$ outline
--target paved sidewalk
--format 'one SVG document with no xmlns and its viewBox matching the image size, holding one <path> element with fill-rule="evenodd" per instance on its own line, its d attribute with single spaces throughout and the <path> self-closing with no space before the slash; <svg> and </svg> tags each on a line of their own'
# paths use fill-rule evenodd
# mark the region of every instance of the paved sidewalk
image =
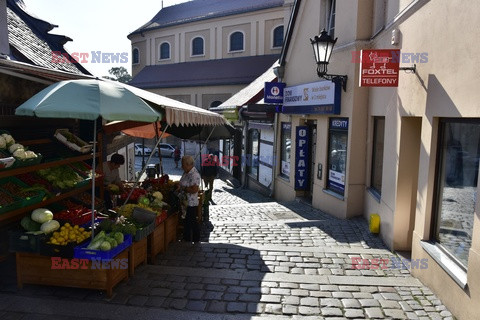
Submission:
<svg viewBox="0 0 480 320">
<path fill-rule="evenodd" d="M 437 297 L 406 270 L 392 267 L 391 261 L 386 269 L 358 270 L 352 268 L 352 256 L 367 259 L 396 259 L 379 238 L 370 234 L 364 219 L 339 220 L 300 202 L 278 203 L 249 190 L 233 188 L 231 183 L 216 180 L 210 213 L 211 225 L 202 226 L 202 243 L 194 245 L 182 242 L 173 243 L 166 253 L 158 256 L 155 265 L 140 266 L 129 280 L 118 285 L 110 300 L 101 291 L 27 285 L 20 292 L 15 285 L 15 273 L 13 261 L 0 266 L 0 319 L 197 319 L 236 319 L 450 319 L 454 318 Z"/>
</svg>

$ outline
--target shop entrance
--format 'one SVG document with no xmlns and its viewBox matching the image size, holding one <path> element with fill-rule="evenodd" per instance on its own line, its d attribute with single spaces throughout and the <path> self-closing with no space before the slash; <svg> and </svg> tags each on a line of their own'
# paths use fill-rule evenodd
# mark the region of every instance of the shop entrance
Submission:
<svg viewBox="0 0 480 320">
<path fill-rule="evenodd" d="M 415 221 L 415 216 L 417 197 L 419 160 L 421 141 L 421 118 L 417 117 L 403 117 L 401 123 L 398 174 L 397 189 L 394 219 L 394 249 L 398 251 L 411 251 L 412 238 Z"/>
</svg>

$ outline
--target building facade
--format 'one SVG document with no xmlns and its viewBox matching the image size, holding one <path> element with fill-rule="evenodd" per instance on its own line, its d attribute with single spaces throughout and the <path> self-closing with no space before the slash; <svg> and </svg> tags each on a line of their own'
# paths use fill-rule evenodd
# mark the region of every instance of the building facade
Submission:
<svg viewBox="0 0 480 320">
<path fill-rule="evenodd" d="M 381 216 L 380 235 L 391 250 L 411 251 L 412 259 L 428 259 L 428 269 L 413 268 L 411 272 L 434 291 L 458 319 L 476 319 L 480 311 L 480 277 L 477 271 L 480 266 L 480 238 L 479 205 L 477 199 L 480 147 L 480 108 L 475 105 L 480 92 L 474 88 L 479 78 L 475 60 L 476 39 L 480 34 L 476 21 L 480 13 L 480 4 L 475 2 L 412 0 L 398 1 L 296 0 L 288 27 L 280 61 L 281 80 L 286 83 L 282 112 L 278 114 L 275 142 L 276 167 L 274 193 L 277 200 L 289 200 L 304 196 L 315 207 L 343 219 L 362 215 L 368 220 L 373 213 Z M 360 87 L 360 50 L 399 50 L 400 67 L 409 69 L 398 71 L 398 87 Z M 341 85 L 318 77 L 310 39 L 319 34 L 324 28 L 337 40 L 328 67 L 328 73 L 348 76 L 345 92 Z M 448 44 L 445 35 L 454 35 Z"/>
<path fill-rule="evenodd" d="M 132 85 L 184 102 L 203 108 L 216 107 L 247 85 L 269 68 L 278 57 L 281 51 L 284 35 L 284 23 L 288 18 L 291 6 L 284 6 L 284 0 L 249 0 L 241 1 L 233 0 L 217 1 L 207 0 L 201 1 L 195 0 L 161 9 L 153 19 L 129 35 L 132 45 Z"/>
</svg>

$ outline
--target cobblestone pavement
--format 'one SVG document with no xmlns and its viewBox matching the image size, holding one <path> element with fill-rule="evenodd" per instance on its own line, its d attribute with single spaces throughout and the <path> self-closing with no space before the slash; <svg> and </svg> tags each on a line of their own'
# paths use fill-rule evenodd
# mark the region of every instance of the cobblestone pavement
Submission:
<svg viewBox="0 0 480 320">
<path fill-rule="evenodd" d="M 116 287 L 112 298 L 108 299 L 102 291 L 26 285 L 22 291 L 15 287 L 14 261 L 0 265 L 0 319 L 203 319 L 207 320 L 272 319 L 453 319 L 452 315 L 435 295 L 410 274 L 408 270 L 399 268 L 394 262 L 398 257 L 387 249 L 379 238 L 370 235 L 366 222 L 361 219 L 340 220 L 320 212 L 301 202 L 277 203 L 252 191 L 232 187 L 235 183 L 216 180 L 213 198 L 215 205 L 210 206 L 210 223 L 202 226 L 202 243 L 196 244 L 178 242 L 171 244 L 166 253 L 157 256 L 155 265 L 145 265 L 137 268 L 134 276 Z M 360 270 L 352 268 L 352 258 L 386 260 L 383 268 Z"/>
</svg>

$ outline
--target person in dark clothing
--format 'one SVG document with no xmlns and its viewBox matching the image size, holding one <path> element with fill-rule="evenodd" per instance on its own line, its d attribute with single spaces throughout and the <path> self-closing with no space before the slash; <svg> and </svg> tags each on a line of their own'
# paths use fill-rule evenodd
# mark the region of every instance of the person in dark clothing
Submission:
<svg viewBox="0 0 480 320">
<path fill-rule="evenodd" d="M 178 146 L 176 146 L 174 152 L 174 156 L 175 168 L 178 168 L 178 162 L 180 161 L 181 153 L 181 152 Z"/>
<path fill-rule="evenodd" d="M 212 192 L 213 188 L 214 181 L 218 173 L 218 169 L 217 162 L 214 155 L 213 154 L 209 154 L 206 159 L 205 158 L 202 162 L 202 177 L 204 181 L 206 189 Z"/>
</svg>

